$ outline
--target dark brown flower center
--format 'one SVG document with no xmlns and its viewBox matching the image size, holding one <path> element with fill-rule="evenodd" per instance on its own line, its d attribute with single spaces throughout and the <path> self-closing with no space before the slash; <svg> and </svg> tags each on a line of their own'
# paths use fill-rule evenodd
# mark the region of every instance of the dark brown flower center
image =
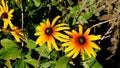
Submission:
<svg viewBox="0 0 120 68">
<path fill-rule="evenodd" d="M 2 19 L 7 19 L 8 17 L 8 15 L 5 11 L 1 16 Z"/>
<path fill-rule="evenodd" d="M 51 35 L 53 31 L 54 30 L 50 27 L 48 27 L 47 29 L 46 27 L 45 34 L 47 35 Z"/>
<path fill-rule="evenodd" d="M 85 44 L 86 42 L 86 40 L 84 36 L 80 36 L 78 39 L 79 44 Z"/>
</svg>

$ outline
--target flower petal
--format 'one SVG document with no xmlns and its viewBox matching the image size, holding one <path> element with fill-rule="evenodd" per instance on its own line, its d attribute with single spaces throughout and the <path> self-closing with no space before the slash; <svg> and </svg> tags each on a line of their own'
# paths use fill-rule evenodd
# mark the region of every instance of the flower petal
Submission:
<svg viewBox="0 0 120 68">
<path fill-rule="evenodd" d="M 68 46 L 66 49 L 65 47 L 65 52 L 67 52 L 71 50 L 76 46 L 73 45 Z"/>
<path fill-rule="evenodd" d="M 62 38 L 57 35 L 54 35 L 54 37 L 58 40 L 62 42 L 65 42 L 69 40 Z"/>
<path fill-rule="evenodd" d="M 91 41 L 97 40 L 101 39 L 101 35 L 90 35 L 88 36 Z"/>
<path fill-rule="evenodd" d="M 71 56 L 75 53 L 76 49 L 76 48 L 74 49 L 69 53 L 65 56 L 69 57 Z"/>
<path fill-rule="evenodd" d="M 2 0 L 2 5 L 5 9 L 5 4 L 4 0 Z"/>
<path fill-rule="evenodd" d="M 79 34 L 83 34 L 83 29 L 82 25 L 79 25 Z"/>
<path fill-rule="evenodd" d="M 4 19 L 4 24 L 3 28 L 6 29 L 8 25 L 8 24 L 10 21 L 11 20 Z"/>
<path fill-rule="evenodd" d="M 8 14 L 8 15 L 12 15 L 12 14 L 14 11 L 14 9 L 13 9 L 9 11 Z"/>
<path fill-rule="evenodd" d="M 58 51 L 59 49 L 54 39 L 55 38 L 51 38 L 51 42 L 54 48 Z"/>
<path fill-rule="evenodd" d="M 65 42 L 67 43 L 63 43 L 62 46 L 67 46 L 71 45 L 71 42 Z"/>
<path fill-rule="evenodd" d="M 89 28 L 85 31 L 84 35 L 88 35 L 89 34 L 91 29 Z"/>
<path fill-rule="evenodd" d="M 59 16 L 58 16 L 53 19 L 51 27 L 53 27 L 58 19 L 61 17 Z"/>
<path fill-rule="evenodd" d="M 46 23 L 47 27 L 50 27 L 50 22 L 48 18 Z"/>
<path fill-rule="evenodd" d="M 11 32 L 12 36 L 13 35 L 17 42 L 20 42 L 20 36 L 15 33 L 16 32 Z"/>
<path fill-rule="evenodd" d="M 43 34 L 43 32 L 38 32 L 33 35 L 38 36 Z"/>
<path fill-rule="evenodd" d="M 72 58 L 76 58 L 79 53 L 80 53 L 80 49 L 78 47 L 75 53 Z"/>
<path fill-rule="evenodd" d="M 81 50 L 82 60 L 86 59 L 85 58 L 84 54 L 84 50 L 82 48 Z"/>
<path fill-rule="evenodd" d="M 72 33 L 68 31 L 64 31 L 65 33 L 71 36 L 74 35 Z"/>
<path fill-rule="evenodd" d="M 68 24 L 62 23 L 63 24 L 59 24 L 54 27 L 56 27 L 67 26 L 68 26 Z"/>
<path fill-rule="evenodd" d="M 88 47 L 86 47 L 84 48 L 89 58 L 91 58 L 91 54 Z"/>
<path fill-rule="evenodd" d="M 100 50 L 101 48 L 94 43 L 95 42 L 91 42 L 89 43 L 91 47 L 95 48 Z"/>
<path fill-rule="evenodd" d="M 50 51 L 52 51 L 51 44 L 48 40 L 47 42 L 49 52 Z"/>
<path fill-rule="evenodd" d="M 60 27 L 55 29 L 57 30 L 55 31 L 58 31 L 70 29 L 69 27 Z"/>
<path fill-rule="evenodd" d="M 36 44 L 43 45 L 46 41 L 45 37 L 41 35 L 41 36 L 38 37 L 36 41 Z"/>
<path fill-rule="evenodd" d="M 59 32 L 57 32 L 53 35 L 56 36 L 54 35 L 62 37 L 63 38 L 69 39 L 69 36 L 63 34 Z"/>
</svg>

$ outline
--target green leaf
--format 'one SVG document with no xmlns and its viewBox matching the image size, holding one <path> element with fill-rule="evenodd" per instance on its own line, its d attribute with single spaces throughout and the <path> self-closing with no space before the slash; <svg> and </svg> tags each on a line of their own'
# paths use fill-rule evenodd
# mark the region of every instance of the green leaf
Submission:
<svg viewBox="0 0 120 68">
<path fill-rule="evenodd" d="M 33 59 L 26 59 L 24 60 L 27 64 L 28 63 L 34 66 L 34 68 L 37 62 L 37 60 Z"/>
<path fill-rule="evenodd" d="M 41 68 L 49 68 L 51 65 L 52 64 L 56 63 L 53 61 L 48 61 L 50 62 L 42 63 L 40 67 Z"/>
<path fill-rule="evenodd" d="M 83 62 L 83 64 L 84 68 L 103 68 L 101 64 L 93 57 L 94 58 L 92 58 L 87 61 Z"/>
<path fill-rule="evenodd" d="M 15 59 L 20 56 L 20 50 L 17 48 L 6 48 L 8 49 L 4 48 L 0 50 L 0 58 L 3 59 Z"/>
<path fill-rule="evenodd" d="M 48 49 L 46 44 L 43 45 L 35 49 L 39 54 L 41 54 L 42 57 L 50 58 L 50 54 L 49 56 L 50 51 Z"/>
<path fill-rule="evenodd" d="M 56 65 L 55 68 L 66 68 L 68 63 L 70 59 L 64 56 L 60 58 L 59 58 L 57 62 L 56 60 L 56 64 L 55 62 Z"/>
<path fill-rule="evenodd" d="M 92 16 L 92 12 L 88 12 L 84 14 L 83 17 L 87 20 L 91 18 Z"/>
<path fill-rule="evenodd" d="M 14 48 L 17 47 L 15 48 L 20 47 L 11 40 L 7 39 L 2 39 L 1 41 L 1 45 L 5 48 L 12 48 L 12 47 Z"/>
<path fill-rule="evenodd" d="M 36 44 L 33 40 L 29 39 L 28 38 L 27 45 L 26 47 L 30 49 L 32 49 L 36 48 Z"/>
<path fill-rule="evenodd" d="M 33 0 L 34 3 L 36 7 L 39 7 L 40 5 L 40 0 Z"/>
<path fill-rule="evenodd" d="M 25 60 L 21 58 L 21 59 L 18 60 L 14 63 L 13 68 L 28 68 L 27 64 L 23 61 Z"/>
</svg>

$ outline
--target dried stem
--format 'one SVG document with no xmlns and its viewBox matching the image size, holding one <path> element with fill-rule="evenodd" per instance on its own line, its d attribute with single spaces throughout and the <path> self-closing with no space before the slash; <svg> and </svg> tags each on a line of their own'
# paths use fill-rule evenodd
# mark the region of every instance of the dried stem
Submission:
<svg viewBox="0 0 120 68">
<path fill-rule="evenodd" d="M 117 19 L 115 18 L 102 22 L 98 22 L 100 23 L 94 25 L 91 27 L 89 28 L 93 28 L 100 25 L 107 23 L 110 21 Z"/>
</svg>

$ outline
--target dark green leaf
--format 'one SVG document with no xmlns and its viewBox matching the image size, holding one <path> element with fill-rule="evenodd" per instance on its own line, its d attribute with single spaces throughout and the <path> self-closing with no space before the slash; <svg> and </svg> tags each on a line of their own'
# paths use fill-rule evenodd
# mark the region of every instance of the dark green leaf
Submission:
<svg viewBox="0 0 120 68">
<path fill-rule="evenodd" d="M 33 59 L 26 59 L 24 60 L 27 64 L 28 63 L 32 65 L 35 66 L 37 62 L 37 60 Z"/>
</svg>

